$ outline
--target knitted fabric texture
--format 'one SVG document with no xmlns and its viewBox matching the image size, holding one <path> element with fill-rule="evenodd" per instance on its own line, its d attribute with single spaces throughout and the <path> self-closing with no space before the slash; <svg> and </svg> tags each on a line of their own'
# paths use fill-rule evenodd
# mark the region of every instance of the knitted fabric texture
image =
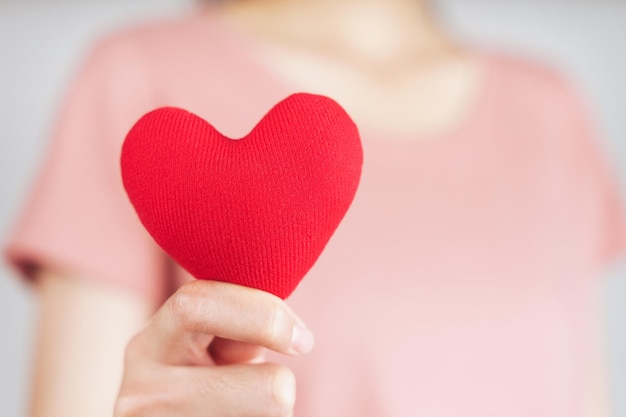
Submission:
<svg viewBox="0 0 626 417">
<path fill-rule="evenodd" d="M 360 178 L 363 159 L 358 130 L 346 112 L 334 101 L 326 97 L 300 93 L 290 96 L 275 106 L 246 137 L 235 140 L 225 137 L 203 119 L 185 110 L 168 107 L 155 110 L 142 117 L 128 133 L 122 149 L 121 164 L 124 187 L 142 223 L 161 247 L 176 261 L 196 278 L 229 282 L 265 290 L 284 299 L 289 296 L 316 261 L 352 203 Z"/>
</svg>

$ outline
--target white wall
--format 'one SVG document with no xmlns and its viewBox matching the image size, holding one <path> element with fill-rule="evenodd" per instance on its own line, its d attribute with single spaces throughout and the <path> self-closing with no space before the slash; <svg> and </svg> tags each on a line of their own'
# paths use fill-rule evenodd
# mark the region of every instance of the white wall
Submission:
<svg viewBox="0 0 626 417">
<path fill-rule="evenodd" d="M 47 136 L 55 114 L 55 109 L 82 54 L 100 33 L 147 15 L 159 15 L 180 7 L 181 1 L 167 0 L 102 0 L 98 1 L 76 0 L 0 0 L 0 242 L 4 241 L 30 185 L 45 150 Z M 33 295 L 0 262 L 0 398 L 0 417 L 21 417 L 26 415 L 29 366 L 34 334 L 33 327 L 36 307 Z"/>
<path fill-rule="evenodd" d="M 189 5 L 189 0 L 39 0 L 0 0 L 0 243 L 9 232 L 12 219 L 16 216 L 41 159 L 56 106 L 81 55 L 99 34 L 140 17 L 162 15 Z M 595 115 L 617 167 L 626 196 L 626 80 L 626 2 L 617 0 L 440 0 L 441 14 L 453 28 L 469 37 L 488 41 L 493 44 L 514 46 L 517 50 L 541 57 L 560 66 L 578 81 L 596 111 Z M 26 415 L 28 367 L 32 347 L 33 323 L 36 306 L 32 295 L 5 266 L 0 267 L 0 417 L 17 417 Z M 626 266 L 617 269 L 606 281 L 612 376 L 618 417 L 626 417 Z"/>
</svg>

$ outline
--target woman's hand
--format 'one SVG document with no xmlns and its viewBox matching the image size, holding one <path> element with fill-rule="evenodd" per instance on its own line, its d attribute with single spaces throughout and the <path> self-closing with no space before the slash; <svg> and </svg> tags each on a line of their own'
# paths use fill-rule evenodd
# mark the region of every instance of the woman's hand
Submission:
<svg viewBox="0 0 626 417">
<path fill-rule="evenodd" d="M 295 402 L 295 378 L 288 368 L 276 364 L 262 363 L 265 348 L 282 353 L 295 355 L 306 353 L 313 347 L 313 336 L 281 299 L 262 291 L 225 283 L 209 281 L 193 281 L 181 287 L 155 314 L 145 329 L 132 339 L 126 350 L 123 382 L 116 402 L 115 417 L 143 417 L 178 416 L 183 417 L 290 416 Z"/>
</svg>

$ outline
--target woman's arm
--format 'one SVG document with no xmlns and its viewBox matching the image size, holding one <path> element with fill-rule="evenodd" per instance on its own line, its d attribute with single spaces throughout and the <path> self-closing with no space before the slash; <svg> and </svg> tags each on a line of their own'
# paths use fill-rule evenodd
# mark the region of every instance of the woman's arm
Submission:
<svg viewBox="0 0 626 417">
<path fill-rule="evenodd" d="M 592 317 L 593 330 L 590 354 L 591 355 L 588 384 L 585 388 L 587 393 L 585 404 L 584 417 L 613 417 L 610 384 L 608 348 L 607 343 L 605 306 L 604 302 L 602 281 L 599 280 L 594 287 L 593 300 L 594 317 Z"/>
<path fill-rule="evenodd" d="M 66 273 L 43 269 L 37 276 L 40 301 L 33 381 L 31 417 L 111 417 L 122 377 L 124 352 L 126 345 L 133 335 L 140 331 L 154 309 L 149 301 L 136 294 Z"/>
<path fill-rule="evenodd" d="M 610 390 L 609 377 L 606 363 L 607 361 L 606 354 L 599 354 L 595 356 L 596 362 L 592 369 L 586 404 L 585 417 L 609 417 L 613 416 L 610 398 Z"/>
<path fill-rule="evenodd" d="M 263 348 L 297 356 L 312 349 L 313 337 L 282 299 L 262 291 L 221 282 L 194 281 L 184 285 L 163 304 L 146 324 L 146 320 L 152 313 L 150 304 L 141 298 L 64 274 L 45 272 L 39 278 L 41 282 L 41 311 L 33 398 L 32 417 L 137 417 L 161 415 L 206 417 L 235 416 L 283 417 L 292 414 L 295 398 L 295 380 L 290 370 L 277 364 L 261 363 Z"/>
</svg>

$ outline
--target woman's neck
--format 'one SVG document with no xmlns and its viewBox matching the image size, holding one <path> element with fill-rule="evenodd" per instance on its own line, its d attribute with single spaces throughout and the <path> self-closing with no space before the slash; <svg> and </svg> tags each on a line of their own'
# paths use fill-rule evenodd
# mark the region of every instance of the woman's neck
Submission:
<svg viewBox="0 0 626 417">
<path fill-rule="evenodd" d="M 284 39 L 288 38 L 302 46 L 308 44 L 317 49 L 324 49 L 374 63 L 393 61 L 401 57 L 413 56 L 422 53 L 427 54 L 447 43 L 444 33 L 435 22 L 426 3 L 420 0 L 264 0 L 262 1 L 234 1 L 228 7 L 269 36 Z"/>
<path fill-rule="evenodd" d="M 478 93 L 483 74 L 479 61 L 470 56 L 465 49 L 449 39 L 434 19 L 425 1 L 415 0 L 235 0 L 223 4 L 220 17 L 240 32 L 255 40 L 255 56 L 274 74 L 276 79 L 293 90 L 306 91 L 329 96 L 341 103 L 361 126 L 367 125 L 378 131 L 430 134 L 449 130 L 463 120 Z"/>
</svg>

